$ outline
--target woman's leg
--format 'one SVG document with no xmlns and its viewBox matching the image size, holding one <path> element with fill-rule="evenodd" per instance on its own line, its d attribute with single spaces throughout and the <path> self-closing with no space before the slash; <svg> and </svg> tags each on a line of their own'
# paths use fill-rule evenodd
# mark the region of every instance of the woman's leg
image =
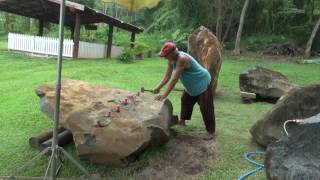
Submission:
<svg viewBox="0 0 320 180">
<path fill-rule="evenodd" d="M 206 129 L 208 133 L 213 134 L 215 133 L 215 117 L 214 108 L 213 95 L 210 87 L 206 91 L 199 96 L 198 102 L 203 119 L 204 123 L 205 123 Z"/>
<path fill-rule="evenodd" d="M 191 118 L 194 105 L 197 101 L 197 97 L 190 96 L 187 92 L 184 91 L 181 97 L 181 104 L 180 123 L 184 125 L 185 125 L 185 120 L 190 120 Z"/>
</svg>

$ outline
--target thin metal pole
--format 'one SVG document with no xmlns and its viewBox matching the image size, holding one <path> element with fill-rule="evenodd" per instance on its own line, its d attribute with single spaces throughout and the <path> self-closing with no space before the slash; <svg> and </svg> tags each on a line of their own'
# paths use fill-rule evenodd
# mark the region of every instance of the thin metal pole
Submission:
<svg viewBox="0 0 320 180">
<path fill-rule="evenodd" d="M 35 161 L 45 154 L 50 150 L 51 150 L 51 156 L 50 158 L 48 167 L 47 167 L 44 179 L 46 179 L 47 175 L 50 166 L 51 164 L 51 180 L 57 180 L 57 172 L 59 172 L 59 170 L 62 164 L 61 164 L 59 168 L 57 168 L 57 159 L 63 154 L 75 165 L 88 177 L 86 179 L 91 179 L 93 178 L 89 178 L 90 176 L 89 172 L 87 171 L 78 163 L 62 148 L 58 146 L 58 136 L 59 130 L 58 130 L 60 114 L 60 107 L 61 85 L 61 81 L 62 63 L 63 49 L 64 31 L 65 9 L 65 4 L 66 0 L 60 0 L 60 9 L 59 32 L 59 49 L 57 63 L 57 77 L 55 97 L 55 105 L 54 118 L 53 129 L 52 146 L 45 149 L 35 157 L 26 163 L 21 169 L 23 169 L 30 165 Z M 11 176 L 10 179 L 17 179 L 13 176 Z M 21 177 L 21 179 L 28 179 L 27 177 Z M 3 178 L 0 175 L 0 180 Z M 32 176 L 30 179 L 33 179 Z M 95 178 L 93 179 L 98 179 L 99 178 Z"/>
<path fill-rule="evenodd" d="M 61 86 L 61 82 L 62 62 L 63 47 L 64 33 L 64 29 L 65 9 L 65 0 L 61 0 L 60 9 L 59 31 L 59 51 L 58 55 L 57 76 L 56 88 L 55 97 L 55 102 L 54 123 L 53 133 L 52 150 L 52 155 L 51 174 L 52 180 L 56 180 L 56 159 L 57 161 L 56 154 L 58 149 L 57 146 L 57 139 L 59 122 L 60 108 L 60 104 Z"/>
</svg>

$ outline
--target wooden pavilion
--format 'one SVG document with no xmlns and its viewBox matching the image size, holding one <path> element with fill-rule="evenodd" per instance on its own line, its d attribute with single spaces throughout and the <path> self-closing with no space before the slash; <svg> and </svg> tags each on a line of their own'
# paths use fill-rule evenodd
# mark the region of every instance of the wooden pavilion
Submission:
<svg viewBox="0 0 320 180">
<path fill-rule="evenodd" d="M 85 26 L 95 28 L 97 23 L 103 23 L 108 24 L 109 29 L 107 37 L 107 57 L 111 57 L 111 51 L 113 35 L 114 26 L 125 30 L 131 33 L 131 39 L 132 45 L 135 40 L 135 35 L 143 31 L 143 29 L 139 27 L 133 25 L 122 21 L 111 16 L 104 14 L 84 5 L 68 1 L 66 1 L 65 21 L 65 25 L 71 29 L 71 33 L 74 44 L 73 47 L 73 58 L 78 58 L 79 49 L 80 31 L 81 26 Z M 48 22 L 52 23 L 59 24 L 59 16 L 60 0 L 0 0 L 0 10 L 11 13 L 39 20 L 38 37 L 43 35 L 44 22 Z"/>
</svg>

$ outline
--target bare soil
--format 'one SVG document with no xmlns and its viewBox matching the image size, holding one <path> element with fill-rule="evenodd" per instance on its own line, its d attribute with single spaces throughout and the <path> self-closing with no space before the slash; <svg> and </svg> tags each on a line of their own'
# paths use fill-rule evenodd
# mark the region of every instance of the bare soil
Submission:
<svg viewBox="0 0 320 180">
<path fill-rule="evenodd" d="M 182 133 L 177 135 L 169 141 L 167 145 L 168 149 L 163 155 L 162 157 L 154 161 L 153 165 L 149 166 L 145 168 L 134 177 L 137 179 L 148 179 L 159 180 L 184 179 L 182 180 L 191 179 L 196 179 L 203 174 L 210 168 L 214 166 L 217 155 L 217 149 L 215 139 L 207 140 L 206 141 L 205 134 L 200 134 Z"/>
</svg>

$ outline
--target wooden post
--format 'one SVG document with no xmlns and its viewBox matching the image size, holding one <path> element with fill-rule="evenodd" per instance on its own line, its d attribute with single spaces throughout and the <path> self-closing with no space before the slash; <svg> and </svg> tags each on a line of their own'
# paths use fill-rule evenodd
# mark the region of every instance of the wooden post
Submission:
<svg viewBox="0 0 320 180">
<path fill-rule="evenodd" d="M 70 29 L 71 34 L 70 35 L 70 39 L 72 39 L 73 41 L 74 37 L 74 30 L 75 30 L 74 26 L 71 26 Z"/>
<path fill-rule="evenodd" d="M 134 48 L 135 38 L 135 32 L 132 32 L 131 37 L 131 48 Z"/>
<path fill-rule="evenodd" d="M 81 15 L 78 13 L 76 13 L 75 23 L 73 40 L 74 44 L 73 49 L 73 58 L 78 58 L 79 48 L 80 35 L 81 21 Z"/>
<path fill-rule="evenodd" d="M 43 36 L 44 22 L 42 19 L 39 19 L 38 32 L 38 36 Z"/>
<path fill-rule="evenodd" d="M 107 58 L 110 58 L 111 56 L 112 45 L 113 37 L 113 25 L 109 24 L 108 40 L 107 45 Z"/>
</svg>

